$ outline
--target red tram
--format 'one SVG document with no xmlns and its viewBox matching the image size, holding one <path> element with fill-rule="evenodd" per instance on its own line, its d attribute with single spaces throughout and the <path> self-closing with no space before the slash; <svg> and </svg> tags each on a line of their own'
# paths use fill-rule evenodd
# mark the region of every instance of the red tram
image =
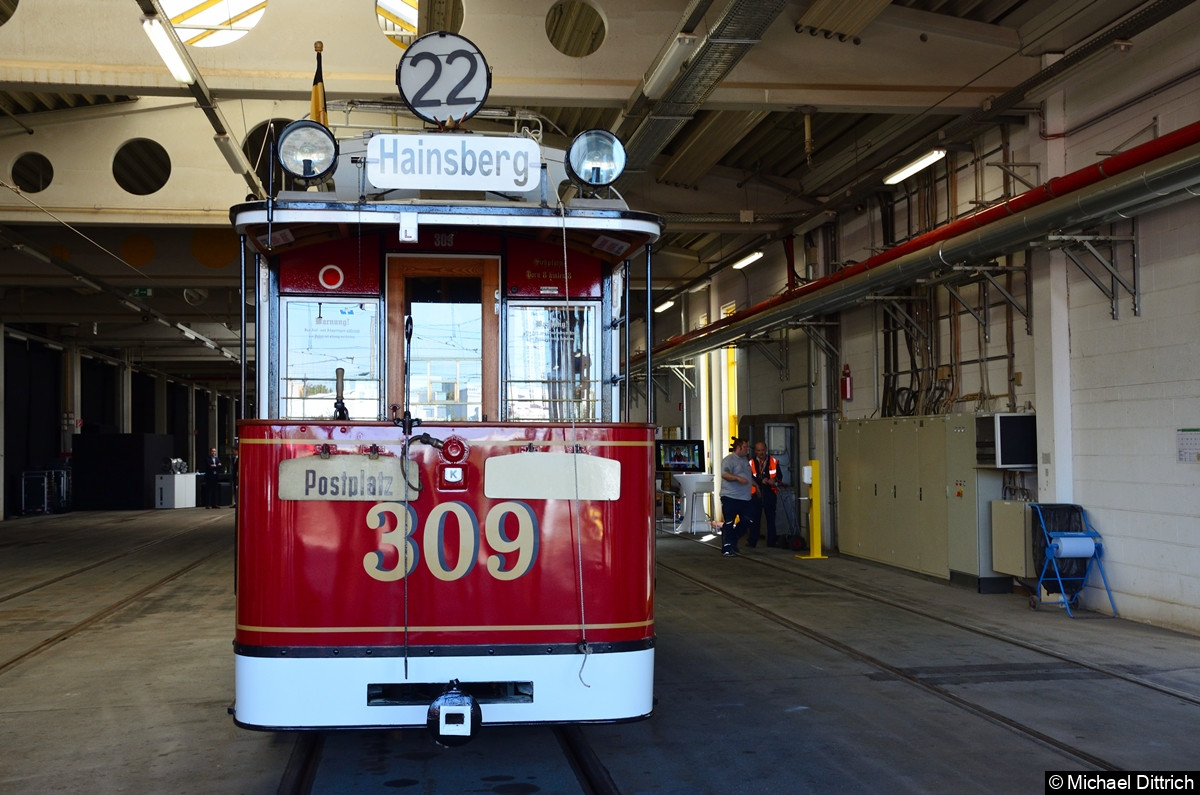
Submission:
<svg viewBox="0 0 1200 795">
<path fill-rule="evenodd" d="M 303 183 L 338 170 L 336 190 L 292 192 L 235 206 L 230 217 L 258 262 L 255 295 L 256 418 L 239 422 L 235 721 L 246 728 L 430 727 L 443 743 L 462 742 L 482 725 L 625 720 L 651 713 L 654 656 L 653 427 L 621 420 L 618 349 L 628 262 L 661 233 L 659 217 L 627 210 L 619 199 L 559 198 L 560 184 L 613 181 L 624 154 L 610 133 L 583 134 L 568 153 L 549 150 L 527 135 L 480 135 L 452 131 L 378 135 L 340 144 L 321 125 L 297 121 L 280 136 L 280 159 Z"/>
</svg>

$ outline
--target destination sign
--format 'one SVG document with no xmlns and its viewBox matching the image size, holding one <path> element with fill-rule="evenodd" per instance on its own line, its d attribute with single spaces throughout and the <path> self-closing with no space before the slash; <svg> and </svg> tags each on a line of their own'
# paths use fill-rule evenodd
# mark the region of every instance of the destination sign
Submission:
<svg viewBox="0 0 1200 795">
<path fill-rule="evenodd" d="M 418 465 L 415 461 L 408 464 L 410 487 L 405 497 L 403 459 L 392 456 L 371 457 L 355 455 L 337 455 L 324 458 L 313 456 L 283 460 L 279 467 L 279 498 L 285 500 L 312 501 L 367 501 L 417 499 L 418 494 Z"/>
<path fill-rule="evenodd" d="M 380 134 L 368 140 L 366 170 L 368 179 L 374 187 L 389 189 L 431 189 L 461 191 L 525 192 L 534 189 L 540 180 L 541 161 L 539 145 L 531 139 L 444 134 L 429 135 Z"/>
</svg>

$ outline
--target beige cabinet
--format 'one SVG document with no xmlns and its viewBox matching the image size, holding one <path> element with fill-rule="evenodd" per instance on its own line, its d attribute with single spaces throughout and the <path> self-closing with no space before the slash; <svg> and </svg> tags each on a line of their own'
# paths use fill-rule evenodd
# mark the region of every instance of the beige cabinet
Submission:
<svg viewBox="0 0 1200 795">
<path fill-rule="evenodd" d="M 974 586 L 983 591 L 1011 587 L 1011 579 L 992 570 L 990 501 L 1001 498 L 1003 475 L 1002 471 L 976 465 L 976 418 L 973 414 L 842 421 L 838 427 L 838 551 Z"/>
</svg>

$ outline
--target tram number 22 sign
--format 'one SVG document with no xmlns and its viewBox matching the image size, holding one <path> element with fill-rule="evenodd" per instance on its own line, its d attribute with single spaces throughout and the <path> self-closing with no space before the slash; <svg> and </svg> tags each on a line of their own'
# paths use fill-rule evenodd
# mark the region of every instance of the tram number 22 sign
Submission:
<svg viewBox="0 0 1200 795">
<path fill-rule="evenodd" d="M 424 121 L 440 125 L 456 126 L 477 113 L 485 104 L 491 85 L 490 71 L 482 53 L 471 41 L 459 35 L 442 32 L 435 32 L 417 38 L 406 50 L 397 68 L 396 82 L 402 98 L 413 113 Z"/>
<path fill-rule="evenodd" d="M 398 552 L 398 565 L 385 569 L 385 551 L 381 549 L 367 553 L 363 559 L 364 569 L 371 578 L 386 582 L 399 580 L 413 573 L 422 554 L 428 570 L 437 579 L 448 582 L 457 580 L 469 574 L 475 566 L 481 542 L 479 521 L 471 507 L 460 501 L 439 503 L 424 520 L 419 548 L 415 536 L 418 519 L 412 503 L 384 502 L 373 505 L 366 514 L 366 523 L 373 531 L 386 527 L 388 514 L 395 518 L 396 529 L 380 534 L 379 543 Z M 483 537 L 492 552 L 486 560 L 487 571 L 495 580 L 510 581 L 526 575 L 537 560 L 539 531 L 537 517 L 530 505 L 520 501 L 504 501 L 493 506 L 484 518 Z M 452 566 L 448 558 L 446 540 L 450 525 L 457 525 L 458 555 Z"/>
</svg>

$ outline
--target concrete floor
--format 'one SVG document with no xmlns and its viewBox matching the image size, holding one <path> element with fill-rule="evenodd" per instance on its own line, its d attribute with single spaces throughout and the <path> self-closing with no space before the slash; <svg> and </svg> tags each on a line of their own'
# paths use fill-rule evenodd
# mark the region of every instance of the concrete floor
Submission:
<svg viewBox="0 0 1200 795">
<path fill-rule="evenodd" d="M 1039 792 L 1047 770 L 1084 770 L 1106 765 L 1128 770 L 1200 770 L 1200 638 L 1085 612 L 1072 620 L 1059 608 L 1030 609 L 1023 595 L 984 595 L 853 559 L 801 560 L 784 550 L 758 548 L 730 560 L 689 535 L 662 534 L 658 541 L 656 713 L 646 722 L 583 728 L 621 792 Z M 0 791 L 274 793 L 293 747 L 294 735 L 237 730 L 226 712 L 233 694 L 233 511 L 179 510 L 39 515 L 0 524 Z M 385 748 L 380 778 L 356 777 L 354 791 L 395 791 L 398 770 L 421 792 L 461 791 L 472 753 L 436 748 L 419 733 L 406 732 Z M 317 791 L 344 790 L 326 775 Z M 507 791 L 479 777 L 477 791 Z"/>
</svg>

